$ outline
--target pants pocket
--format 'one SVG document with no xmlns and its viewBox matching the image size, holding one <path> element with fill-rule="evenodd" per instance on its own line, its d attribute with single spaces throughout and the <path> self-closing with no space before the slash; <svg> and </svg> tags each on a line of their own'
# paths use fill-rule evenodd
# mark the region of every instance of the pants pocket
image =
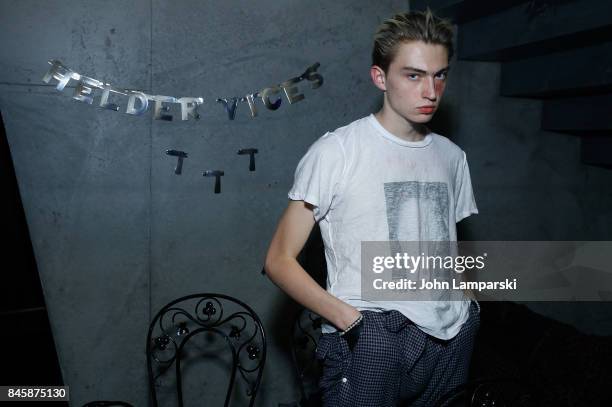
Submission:
<svg viewBox="0 0 612 407">
<path fill-rule="evenodd" d="M 322 376 L 319 381 L 319 389 L 324 406 L 329 406 L 338 405 L 342 385 L 346 380 L 346 373 L 350 359 L 350 355 L 345 341 L 336 333 L 331 333 L 327 334 L 322 334 L 317 347 L 316 358 L 322 362 L 323 368 Z"/>
</svg>

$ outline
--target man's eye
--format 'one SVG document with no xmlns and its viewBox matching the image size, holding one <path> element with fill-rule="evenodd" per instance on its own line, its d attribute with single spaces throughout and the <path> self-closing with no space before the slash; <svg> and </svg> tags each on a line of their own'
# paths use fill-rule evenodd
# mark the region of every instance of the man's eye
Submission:
<svg viewBox="0 0 612 407">
<path fill-rule="evenodd" d="M 436 75 L 436 77 L 440 79 L 446 79 L 447 73 L 445 72 L 443 72 Z"/>
<path fill-rule="evenodd" d="M 418 79 L 419 75 L 417 74 L 408 74 L 408 77 L 413 80 L 416 79 Z"/>
</svg>

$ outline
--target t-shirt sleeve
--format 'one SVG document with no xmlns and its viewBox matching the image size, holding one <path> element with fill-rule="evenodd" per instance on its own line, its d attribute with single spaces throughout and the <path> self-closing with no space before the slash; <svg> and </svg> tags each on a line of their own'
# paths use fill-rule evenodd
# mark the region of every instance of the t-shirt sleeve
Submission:
<svg viewBox="0 0 612 407">
<path fill-rule="evenodd" d="M 462 162 L 459 166 L 456 176 L 455 201 L 455 221 L 458 222 L 472 214 L 478 214 L 478 210 L 475 201 L 468 164 L 465 152 L 463 152 L 463 158 Z"/>
<path fill-rule="evenodd" d="M 288 194 L 290 200 L 302 200 L 312 205 L 314 217 L 317 222 L 324 218 L 332 206 L 342 179 L 345 162 L 345 156 L 343 148 L 336 135 L 328 132 L 313 143 L 297 165 L 294 176 L 294 183 Z"/>
</svg>

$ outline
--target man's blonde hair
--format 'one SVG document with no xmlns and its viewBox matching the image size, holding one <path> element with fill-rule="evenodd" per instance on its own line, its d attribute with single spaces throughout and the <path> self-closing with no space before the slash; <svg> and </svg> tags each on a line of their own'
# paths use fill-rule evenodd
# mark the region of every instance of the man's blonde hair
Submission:
<svg viewBox="0 0 612 407">
<path fill-rule="evenodd" d="M 386 73 L 390 64 L 395 56 L 399 45 L 404 42 L 419 41 L 430 44 L 437 44 L 442 45 L 448 50 L 448 59 L 450 60 L 454 52 L 453 43 L 453 26 L 450 20 L 440 18 L 434 15 L 428 7 L 425 11 L 412 11 L 398 14 L 384 21 L 378 28 L 374 37 L 374 45 L 372 53 L 372 64 L 381 67 Z"/>
</svg>

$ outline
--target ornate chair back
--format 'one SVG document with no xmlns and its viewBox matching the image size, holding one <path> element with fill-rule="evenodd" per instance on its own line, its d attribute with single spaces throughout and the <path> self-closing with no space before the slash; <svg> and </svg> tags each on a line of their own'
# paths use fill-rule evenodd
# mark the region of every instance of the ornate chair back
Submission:
<svg viewBox="0 0 612 407">
<path fill-rule="evenodd" d="M 322 318 L 318 315 L 302 307 L 294 319 L 292 330 L 292 358 L 298 381 L 301 397 L 300 405 L 301 407 L 322 405 L 318 388 L 318 381 L 322 373 L 322 367 L 319 361 L 315 357 L 319 337 L 321 333 Z"/>
<path fill-rule="evenodd" d="M 164 306 L 155 316 L 149 326 L 146 349 L 149 385 L 153 406 L 166 405 L 166 402 L 160 402 L 160 395 L 170 387 L 176 394 L 178 406 L 183 407 L 184 369 L 203 359 L 201 356 L 221 357 L 225 353 L 231 364 L 228 384 L 226 389 L 224 406 L 229 406 L 231 398 L 236 398 L 237 388 L 246 386 L 245 393 L 249 406 L 253 406 L 260 384 L 266 357 L 266 340 L 264 330 L 258 315 L 246 304 L 228 295 L 208 293 L 190 295 L 176 299 Z M 208 382 L 211 377 L 198 378 L 198 383 Z M 239 385 L 235 387 L 237 375 L 240 379 Z"/>
</svg>

